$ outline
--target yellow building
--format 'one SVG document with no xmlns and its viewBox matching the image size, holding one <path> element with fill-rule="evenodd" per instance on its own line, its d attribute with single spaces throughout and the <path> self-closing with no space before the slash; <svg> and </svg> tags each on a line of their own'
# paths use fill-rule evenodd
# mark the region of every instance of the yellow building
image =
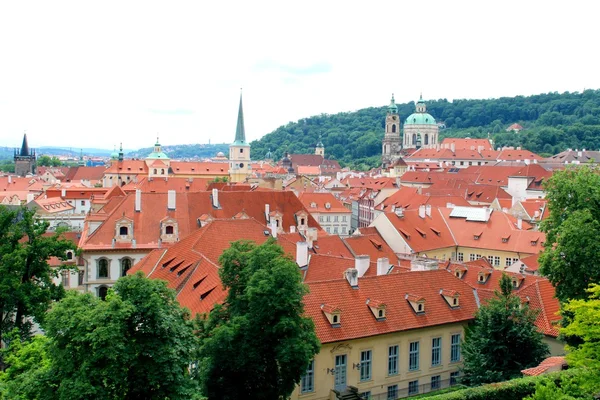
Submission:
<svg viewBox="0 0 600 400">
<path fill-rule="evenodd" d="M 446 270 L 438 270 L 364 277 L 358 278 L 353 268 L 346 270 L 346 279 L 308 283 L 310 292 L 305 298 L 305 312 L 315 321 L 316 331 L 322 346 L 293 395 L 291 399 L 333 399 L 333 390 L 342 391 L 348 387 L 356 387 L 359 393 L 372 398 L 394 398 L 441 389 L 456 382 L 462 361 L 460 348 L 465 326 L 473 317 L 477 309 L 477 301 L 470 286 Z"/>
</svg>

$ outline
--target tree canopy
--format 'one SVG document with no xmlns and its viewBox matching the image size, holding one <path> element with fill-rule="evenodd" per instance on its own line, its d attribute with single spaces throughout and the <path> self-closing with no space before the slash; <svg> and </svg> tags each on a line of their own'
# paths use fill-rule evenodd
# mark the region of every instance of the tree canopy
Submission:
<svg viewBox="0 0 600 400">
<path fill-rule="evenodd" d="M 542 155 L 556 154 L 568 148 L 578 148 L 597 149 L 600 145 L 600 90 L 586 90 L 581 93 L 551 93 L 529 96 L 506 97 L 495 99 L 475 100 L 457 99 L 450 101 L 443 99 L 427 101 L 427 110 L 439 122 L 443 122 L 447 128 L 440 130 L 440 140 L 446 137 L 460 137 L 487 138 L 489 133 L 497 146 L 520 146 Z M 325 147 L 325 156 L 337 159 L 343 164 L 352 166 L 375 167 L 381 164 L 381 145 L 384 133 L 386 105 L 330 115 L 324 114 L 302 119 L 282 126 L 251 143 L 253 158 L 261 160 L 270 149 L 276 159 L 280 159 L 285 151 L 292 153 L 313 153 L 320 136 Z M 398 104 L 400 118 L 403 120 L 415 111 L 415 102 Z M 517 133 L 505 131 L 513 123 L 520 123 L 526 129 Z"/>
<path fill-rule="evenodd" d="M 556 295 L 562 303 L 572 299 L 582 299 L 588 296 L 587 288 L 592 283 L 600 283 L 600 244 L 597 239 L 600 235 L 600 175 L 595 167 L 581 166 L 556 172 L 545 186 L 550 214 L 548 218 L 541 223 L 541 230 L 546 233 L 545 246 L 539 260 L 541 273 L 549 279 L 556 288 Z"/>
<path fill-rule="evenodd" d="M 60 232 L 53 235 L 45 235 L 49 223 L 38 220 L 34 212 L 24 207 L 10 209 L 4 206 L 0 206 L 0 340 L 7 333 L 16 328 L 23 337 L 27 337 L 31 332 L 34 323 L 42 323 L 51 302 L 64 297 L 64 288 L 54 283 L 53 278 L 57 277 L 62 268 L 52 268 L 47 261 L 53 256 L 65 261 L 67 250 L 76 250 L 76 245 L 71 241 L 62 238 Z"/>
<path fill-rule="evenodd" d="M 542 340 L 543 336 L 536 328 L 534 324 L 537 315 L 526 305 L 522 305 L 519 297 L 512 294 L 512 281 L 505 273 L 500 280 L 500 291 L 496 291 L 495 296 L 478 310 L 473 323 L 467 328 L 463 345 L 464 364 L 463 368 L 464 376 L 463 380 L 465 384 L 474 385 L 503 381 L 521 376 L 521 370 L 538 365 L 549 353 L 549 348 Z"/>
<path fill-rule="evenodd" d="M 199 397 L 194 365 L 197 353 L 198 340 L 188 311 L 181 308 L 176 300 L 175 292 L 167 287 L 164 281 L 147 279 L 140 273 L 120 278 L 109 293 L 105 301 L 86 293 L 69 292 L 65 298 L 53 306 L 43 325 L 47 335 L 44 339 L 36 338 L 31 343 L 19 344 L 9 351 L 7 360 L 10 365 L 1 380 L 7 382 L 5 391 L 27 398 L 44 399 L 190 399 Z M 30 385 L 34 381 L 41 381 L 43 385 Z"/>
<path fill-rule="evenodd" d="M 286 256 L 280 246 L 271 239 L 260 246 L 244 241 L 235 242 L 220 256 L 220 278 L 229 292 L 223 306 L 216 306 L 205 321 L 203 341 L 200 352 L 200 373 L 203 394 L 210 399 L 228 400 L 241 399 L 287 399 L 320 346 L 314 330 L 314 324 L 310 318 L 303 316 L 303 296 L 307 290 L 301 280 L 301 275 L 295 262 Z"/>
</svg>

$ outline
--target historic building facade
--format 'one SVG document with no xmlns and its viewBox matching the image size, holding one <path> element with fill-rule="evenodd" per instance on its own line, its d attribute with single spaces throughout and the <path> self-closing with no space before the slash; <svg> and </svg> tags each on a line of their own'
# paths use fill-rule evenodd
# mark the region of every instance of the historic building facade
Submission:
<svg viewBox="0 0 600 400">
<path fill-rule="evenodd" d="M 30 150 L 28 146 L 27 136 L 24 134 L 22 145 L 20 150 L 15 149 L 14 159 L 15 163 L 15 174 L 19 176 L 24 177 L 29 174 L 31 175 L 35 174 L 36 168 L 36 157 L 35 150 Z"/>
<path fill-rule="evenodd" d="M 240 93 L 240 99 L 237 123 L 235 140 L 229 147 L 229 176 L 231 182 L 243 182 L 251 175 L 251 169 L 250 146 L 245 137 L 245 132 L 242 102 L 242 96 Z"/>
<path fill-rule="evenodd" d="M 382 168 L 388 168 L 395 161 L 400 158 L 401 143 L 400 134 L 400 120 L 397 106 L 393 94 L 389 105 L 387 111 L 385 127 L 385 133 L 382 145 Z"/>
<path fill-rule="evenodd" d="M 434 118 L 426 111 L 426 105 L 421 96 L 419 100 L 416 104 L 416 108 L 415 113 L 412 114 L 405 120 L 403 134 L 403 148 L 407 149 L 414 148 L 431 148 L 437 146 L 438 142 L 438 138 L 439 128 Z"/>
</svg>

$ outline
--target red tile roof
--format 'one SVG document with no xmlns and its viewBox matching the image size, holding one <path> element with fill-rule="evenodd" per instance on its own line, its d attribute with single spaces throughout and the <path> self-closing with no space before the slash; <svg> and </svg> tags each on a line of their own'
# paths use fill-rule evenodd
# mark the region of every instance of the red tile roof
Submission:
<svg viewBox="0 0 600 400">
<path fill-rule="evenodd" d="M 404 211 L 403 216 L 400 217 L 394 213 L 386 213 L 387 218 L 414 252 L 421 252 L 455 246 L 456 244 L 452 234 L 447 225 L 439 209 L 432 206 L 431 215 L 424 218 L 419 218 L 419 209 L 413 209 Z"/>
<path fill-rule="evenodd" d="M 479 146 L 483 146 L 485 150 L 493 150 L 493 147 L 489 139 L 480 139 L 458 138 L 445 138 L 440 145 L 449 147 L 452 144 L 454 144 L 456 149 L 471 149 L 473 146 L 476 150 Z"/>
<path fill-rule="evenodd" d="M 170 177 L 168 179 L 162 178 L 151 178 L 144 177 L 135 182 L 130 182 L 123 187 L 123 190 L 127 193 L 135 192 L 136 188 L 145 192 L 150 192 L 165 193 L 169 190 L 174 190 L 178 192 L 193 192 L 206 190 L 209 183 L 214 178 L 192 178 Z"/>
<path fill-rule="evenodd" d="M 560 370 L 567 365 L 566 358 L 563 356 L 552 356 L 554 357 L 549 357 L 542 361 L 538 366 L 531 368 L 526 369 L 521 371 L 525 376 L 536 376 L 541 375 L 547 372 L 559 371 Z"/>
<path fill-rule="evenodd" d="M 352 289 L 345 279 L 308 283 L 310 293 L 304 297 L 306 315 L 310 316 L 315 323 L 316 331 L 321 343 L 330 343 L 383 334 L 452 323 L 461 323 L 471 321 L 477 309 L 477 304 L 472 289 L 466 284 L 444 270 L 425 271 L 358 278 L 358 289 Z M 340 309 L 340 327 L 332 327 L 320 308 L 322 304 L 333 304 Z M 404 296 L 409 293 L 414 294 L 426 300 L 425 312 L 417 316 Z M 452 290 L 460 293 L 461 308 L 452 309 L 439 293 L 441 289 Z M 377 322 L 367 303 L 371 299 L 386 304 L 386 319 Z"/>
<path fill-rule="evenodd" d="M 337 200 L 333 194 L 329 192 L 314 192 L 312 193 L 302 192 L 298 197 L 304 206 L 309 212 L 328 213 L 346 213 L 351 214 L 351 211 L 346 208 L 339 200 Z M 329 208 L 325 207 L 328 202 L 330 204 Z"/>
</svg>

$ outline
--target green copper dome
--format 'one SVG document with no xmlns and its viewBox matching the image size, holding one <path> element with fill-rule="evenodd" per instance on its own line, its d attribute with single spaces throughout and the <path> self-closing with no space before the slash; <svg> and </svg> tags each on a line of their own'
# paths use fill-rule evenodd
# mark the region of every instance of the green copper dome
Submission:
<svg viewBox="0 0 600 400">
<path fill-rule="evenodd" d="M 428 113 L 412 113 L 405 121 L 405 125 L 436 125 L 436 122 L 434 118 Z"/>
<path fill-rule="evenodd" d="M 159 142 L 159 138 L 157 136 L 157 140 L 154 146 L 154 151 L 145 158 L 148 159 L 169 159 L 169 158 L 162 150 L 161 146 Z"/>
</svg>

